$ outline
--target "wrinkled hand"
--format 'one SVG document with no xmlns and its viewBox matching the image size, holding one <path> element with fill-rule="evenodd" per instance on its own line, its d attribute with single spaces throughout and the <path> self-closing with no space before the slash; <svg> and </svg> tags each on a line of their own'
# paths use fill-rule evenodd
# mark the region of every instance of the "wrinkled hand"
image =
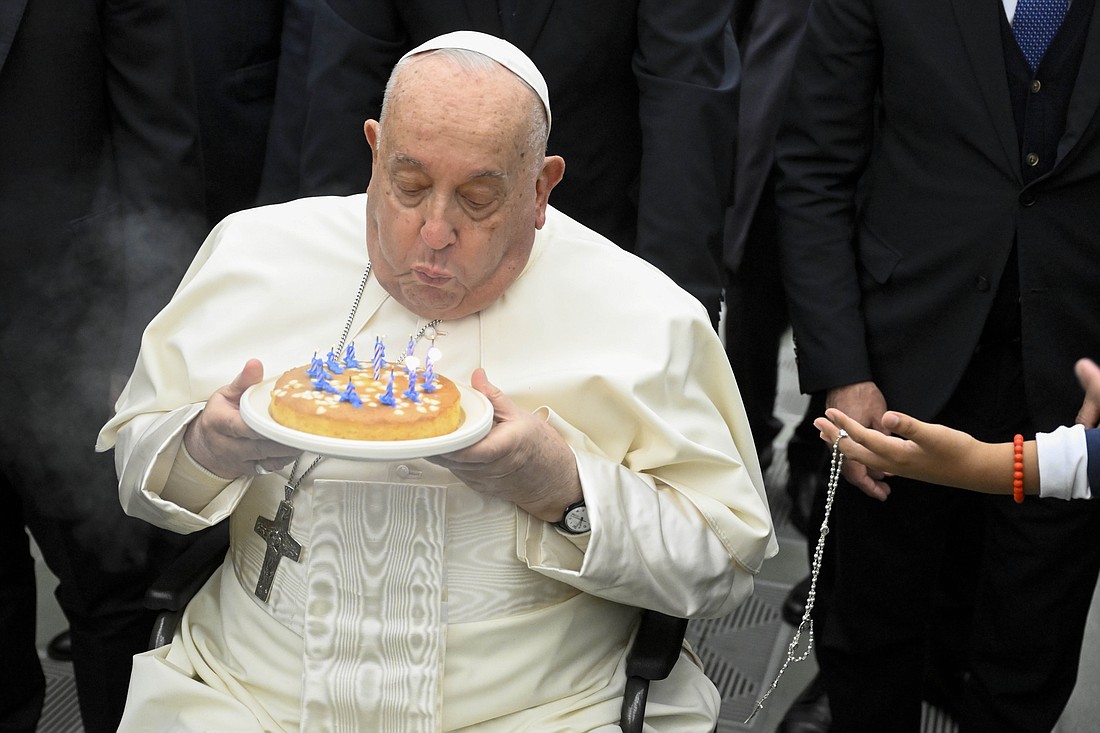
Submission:
<svg viewBox="0 0 1100 733">
<path fill-rule="evenodd" d="M 1082 387 L 1086 393 L 1082 406 L 1076 417 L 1075 422 L 1083 425 L 1087 428 L 1093 428 L 1100 425 L 1100 367 L 1090 359 L 1084 358 L 1077 361 L 1075 368 L 1075 372 Z"/>
<path fill-rule="evenodd" d="M 258 360 L 250 359 L 232 383 L 217 390 L 209 399 L 204 409 L 189 425 L 184 436 L 184 445 L 193 459 L 212 473 L 227 479 L 258 473 L 258 468 L 273 472 L 289 464 L 301 452 L 262 437 L 249 428 L 240 415 L 240 399 L 247 388 L 263 380 L 263 366 Z"/>
<path fill-rule="evenodd" d="M 575 456 L 564 440 L 551 426 L 534 414 L 521 409 L 489 381 L 483 369 L 478 368 L 472 375 L 471 385 L 488 398 L 494 409 L 493 426 L 486 437 L 471 447 L 426 459 L 449 470 L 474 490 L 513 502 L 532 515 L 549 522 L 559 521 L 568 506 L 582 498 L 582 494 Z"/>
<path fill-rule="evenodd" d="M 898 475 L 940 485 L 969 487 L 975 483 L 967 477 L 967 470 L 979 441 L 966 433 L 937 424 L 925 423 L 903 413 L 887 412 L 882 416 L 881 423 L 885 429 L 901 437 L 893 437 L 873 428 L 866 427 L 838 409 L 826 409 L 826 417 L 815 419 L 814 424 L 821 432 L 821 437 L 831 444 L 836 441 L 840 429 L 846 430 L 849 436 L 840 440 L 839 447 L 847 459 L 858 462 L 869 469 L 887 475 Z"/>
<path fill-rule="evenodd" d="M 873 382 L 867 381 L 832 389 L 826 394 L 826 407 L 839 409 L 861 425 L 873 428 L 882 432 L 881 417 L 886 410 L 885 398 Z M 868 495 L 883 501 L 889 497 L 890 487 L 883 481 L 884 475 L 881 471 L 872 469 L 854 458 L 845 461 L 842 470 L 845 477 L 848 481 Z"/>
</svg>

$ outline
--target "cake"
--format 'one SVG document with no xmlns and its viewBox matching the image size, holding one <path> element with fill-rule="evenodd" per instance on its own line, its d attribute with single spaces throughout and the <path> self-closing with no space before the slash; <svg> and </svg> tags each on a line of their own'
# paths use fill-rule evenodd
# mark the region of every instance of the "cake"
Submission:
<svg viewBox="0 0 1100 733">
<path fill-rule="evenodd" d="M 431 383 L 426 384 L 423 372 L 414 372 L 414 390 L 410 393 L 408 372 L 404 368 L 387 366 L 375 380 L 373 366 L 337 367 L 339 372 L 325 368 L 316 358 L 312 364 L 289 369 L 277 379 L 271 393 L 270 414 L 277 423 L 300 431 L 322 436 L 355 440 L 389 441 L 431 438 L 451 433 L 459 427 L 462 415 L 459 390 L 453 382 L 437 374 L 430 374 Z"/>
</svg>

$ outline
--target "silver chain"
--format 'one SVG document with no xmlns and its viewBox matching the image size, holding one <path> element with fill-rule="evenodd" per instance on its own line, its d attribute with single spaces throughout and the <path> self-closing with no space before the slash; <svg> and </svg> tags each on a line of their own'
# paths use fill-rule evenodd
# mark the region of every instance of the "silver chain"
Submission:
<svg viewBox="0 0 1100 733">
<path fill-rule="evenodd" d="M 297 470 L 301 456 L 295 459 L 293 464 L 287 481 L 285 485 L 285 499 L 290 502 L 294 493 L 307 476 L 314 470 L 321 461 L 323 457 L 318 455 L 300 476 L 295 479 L 294 476 Z"/>
<path fill-rule="evenodd" d="M 368 280 L 371 272 L 372 263 L 368 261 L 360 283 L 347 320 L 344 327 L 338 344 L 333 353 L 338 357 L 342 353 L 351 329 L 352 325 L 363 295 Z"/>
<path fill-rule="evenodd" d="M 342 353 L 367 284 L 371 271 L 371 263 L 368 262 L 359 285 L 349 314 L 341 335 L 338 345 L 333 353 L 338 357 Z M 317 466 L 323 460 L 323 456 L 317 455 L 312 462 L 301 475 L 295 478 L 301 456 L 299 455 L 292 466 L 288 479 L 285 485 L 285 499 L 290 502 L 293 495 L 302 482 Z"/>
<path fill-rule="evenodd" d="M 812 561 L 810 586 L 802 618 L 788 646 L 786 658 L 770 686 L 759 699 L 745 722 L 747 725 L 763 706 L 765 701 L 776 688 L 779 681 L 790 664 L 806 660 L 813 648 L 814 635 L 811 615 L 816 599 L 816 589 L 822 561 L 825 539 L 829 532 L 828 523 L 845 455 L 839 450 L 839 441 L 848 435 L 843 429 L 833 443 L 824 514 Z M 799 655 L 797 651 L 803 631 L 807 631 L 807 641 L 805 650 Z"/>
</svg>

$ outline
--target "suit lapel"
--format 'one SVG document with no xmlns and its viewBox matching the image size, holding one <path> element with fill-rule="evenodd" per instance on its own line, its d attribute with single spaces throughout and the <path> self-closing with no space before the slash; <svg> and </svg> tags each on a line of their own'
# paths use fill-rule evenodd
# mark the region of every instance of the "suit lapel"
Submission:
<svg viewBox="0 0 1100 733">
<path fill-rule="evenodd" d="M 988 0 L 952 0 L 958 27 L 971 62 L 972 71 L 978 83 L 1009 170 L 1022 181 L 1018 160 L 1017 137 L 1008 87 L 1001 37 L 1000 15 L 1003 11 L 1002 3 Z"/>
<path fill-rule="evenodd" d="M 26 5 L 27 0 L 7 0 L 0 4 L 0 72 L 2 70 L 20 24 Z"/>
<path fill-rule="evenodd" d="M 1094 6 L 1091 16 L 1080 67 L 1070 100 L 1065 131 L 1058 147 L 1058 158 L 1059 166 L 1063 163 L 1066 156 L 1080 140 L 1087 127 L 1097 114 L 1100 103 L 1100 13 L 1096 12 Z M 1095 0 L 1075 0 L 1079 2 L 1092 2 Z"/>
</svg>

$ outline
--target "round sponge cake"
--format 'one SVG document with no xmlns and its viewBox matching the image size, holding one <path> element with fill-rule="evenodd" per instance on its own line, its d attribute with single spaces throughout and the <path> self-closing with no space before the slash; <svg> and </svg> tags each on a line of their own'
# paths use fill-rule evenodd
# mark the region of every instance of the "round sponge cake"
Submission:
<svg viewBox="0 0 1100 733">
<path fill-rule="evenodd" d="M 453 382 L 436 374 L 433 381 L 434 391 L 424 392 L 421 380 L 417 380 L 416 401 L 407 396 L 408 378 L 404 370 L 396 370 L 393 376 L 392 405 L 384 402 L 390 383 L 390 371 L 384 372 L 379 380 L 374 380 L 372 368 L 348 368 L 330 378 L 331 389 L 318 389 L 305 365 L 286 371 L 276 382 L 271 395 L 270 414 L 275 421 L 290 428 L 316 435 L 353 440 L 389 441 L 431 438 L 447 434 L 459 428 L 462 417 L 459 390 Z M 350 400 L 341 397 L 346 391 L 350 380 L 355 396 Z"/>
</svg>

